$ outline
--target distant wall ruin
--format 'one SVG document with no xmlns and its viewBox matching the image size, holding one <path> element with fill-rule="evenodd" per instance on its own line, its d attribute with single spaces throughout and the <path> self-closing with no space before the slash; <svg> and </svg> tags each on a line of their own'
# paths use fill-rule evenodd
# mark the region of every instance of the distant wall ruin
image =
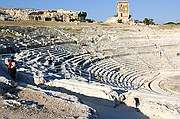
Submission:
<svg viewBox="0 0 180 119">
<path fill-rule="evenodd" d="M 29 10 L 25 9 L 11 8 L 0 8 L 0 20 L 29 20 L 46 21 L 57 21 L 66 22 L 81 21 L 85 21 L 87 14 L 86 12 L 77 11 L 63 10 L 64 9 L 56 10 Z"/>
</svg>

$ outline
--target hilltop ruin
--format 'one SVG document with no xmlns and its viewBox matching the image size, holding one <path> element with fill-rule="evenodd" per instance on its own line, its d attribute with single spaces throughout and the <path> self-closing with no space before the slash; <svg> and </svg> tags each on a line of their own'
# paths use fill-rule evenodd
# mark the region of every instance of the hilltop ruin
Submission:
<svg viewBox="0 0 180 119">
<path fill-rule="evenodd" d="M 122 23 L 127 23 L 131 21 L 131 18 L 129 8 L 129 2 L 127 1 L 120 1 L 116 3 L 116 15 L 113 17 L 108 18 L 106 22 L 111 23 L 117 23 L 119 19 Z"/>
<path fill-rule="evenodd" d="M 61 9 L 57 10 L 33 10 L 14 8 L 0 8 L 0 20 L 5 20 L 9 21 L 18 20 L 29 20 L 46 21 L 57 21 L 66 22 L 81 21 L 85 21 L 87 14 L 86 12 L 77 11 L 65 10 Z"/>
<path fill-rule="evenodd" d="M 128 22 L 129 20 L 129 2 L 127 1 L 119 1 L 121 2 L 117 2 L 117 7 L 116 5 L 117 9 L 116 7 L 117 14 L 118 16 L 117 15 L 118 19 L 120 19 L 124 22 Z"/>
</svg>

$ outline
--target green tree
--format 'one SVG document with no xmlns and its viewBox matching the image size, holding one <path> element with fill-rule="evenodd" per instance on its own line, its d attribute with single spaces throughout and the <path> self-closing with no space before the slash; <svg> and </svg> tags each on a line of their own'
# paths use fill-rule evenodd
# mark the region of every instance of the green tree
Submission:
<svg viewBox="0 0 180 119">
<path fill-rule="evenodd" d="M 149 25 L 155 25 L 154 20 L 152 19 L 145 18 L 143 21 L 144 24 Z"/>
<path fill-rule="evenodd" d="M 135 19 L 134 22 L 135 23 L 139 23 L 139 20 Z"/>
<path fill-rule="evenodd" d="M 119 23 L 123 23 L 122 19 L 118 19 L 117 22 Z"/>
<path fill-rule="evenodd" d="M 118 14 L 115 14 L 114 17 L 118 17 Z"/>
</svg>

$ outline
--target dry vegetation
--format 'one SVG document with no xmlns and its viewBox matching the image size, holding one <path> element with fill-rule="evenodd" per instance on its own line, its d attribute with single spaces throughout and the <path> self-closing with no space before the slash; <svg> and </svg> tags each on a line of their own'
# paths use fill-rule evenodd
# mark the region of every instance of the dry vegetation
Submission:
<svg viewBox="0 0 180 119">
<path fill-rule="evenodd" d="M 60 22 L 46 21 L 0 21 L 0 26 L 43 26 L 52 27 L 65 26 L 69 26 L 80 25 L 84 26 L 83 25 L 93 26 L 95 24 L 87 23 L 74 23 Z"/>
<path fill-rule="evenodd" d="M 23 36 L 19 36 L 15 34 L 7 32 L 0 31 L 0 35 L 7 36 L 14 38 L 25 38 Z"/>
<path fill-rule="evenodd" d="M 131 25 L 121 24 L 116 24 L 110 23 L 112 24 L 106 23 L 84 23 L 86 22 L 76 23 L 72 22 L 70 23 L 66 22 L 62 22 L 48 21 L 0 21 L 0 26 L 30 26 L 45 27 L 43 26 L 49 27 L 70 26 L 83 26 L 100 27 L 112 28 L 115 27 L 123 28 L 127 28 L 131 27 Z M 180 28 L 180 24 L 168 24 L 164 25 L 159 25 L 156 27 L 154 28 L 162 29 L 163 29 Z M 68 30 L 71 32 L 81 32 L 81 29 L 65 29 Z M 151 27 L 153 28 L 155 27 Z"/>
</svg>

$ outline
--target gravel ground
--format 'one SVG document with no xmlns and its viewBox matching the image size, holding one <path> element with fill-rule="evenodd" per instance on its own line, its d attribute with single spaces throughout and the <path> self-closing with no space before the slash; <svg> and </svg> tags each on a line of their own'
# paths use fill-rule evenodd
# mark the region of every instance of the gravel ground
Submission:
<svg viewBox="0 0 180 119">
<path fill-rule="evenodd" d="M 86 118 L 90 118 L 90 114 L 92 110 L 88 106 L 84 105 L 79 102 L 78 101 L 77 97 L 68 95 L 64 93 L 49 91 L 47 92 L 40 89 L 35 86 L 27 85 L 27 87 L 23 87 L 19 86 L 15 87 L 12 85 L 5 84 L 4 82 L 0 82 L 1 87 L 0 106 L 0 118 L 3 119 L 69 119 Z"/>
</svg>

